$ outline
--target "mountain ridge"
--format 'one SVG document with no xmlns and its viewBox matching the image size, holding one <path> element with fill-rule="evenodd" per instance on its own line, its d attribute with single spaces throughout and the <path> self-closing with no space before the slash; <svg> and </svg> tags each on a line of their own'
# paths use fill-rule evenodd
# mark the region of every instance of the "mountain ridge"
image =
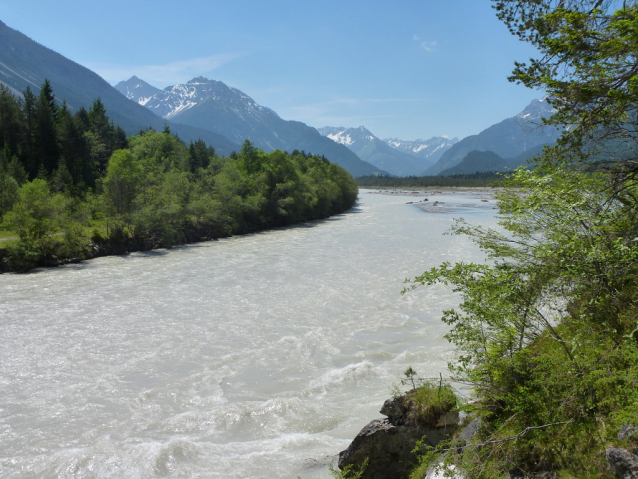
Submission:
<svg viewBox="0 0 638 479">
<path fill-rule="evenodd" d="M 185 83 L 170 86 L 162 90 L 156 89 L 151 97 L 147 99 L 148 84 L 135 76 L 130 79 L 117 83 L 116 88 L 123 94 L 139 103 L 144 102 L 144 107 L 159 116 L 178 123 L 211 130 L 239 144 L 248 138 L 256 146 L 267 151 L 278 149 L 287 151 L 302 150 L 323 156 L 347 169 L 354 176 L 386 173 L 360 158 L 347 148 L 324 137 L 315 129 L 301 122 L 285 120 L 270 108 L 258 104 L 247 94 L 220 81 L 212 80 L 199 76 Z"/>
<path fill-rule="evenodd" d="M 491 151 L 503 158 L 509 158 L 514 157 L 538 146 L 552 144 L 560 135 L 560 129 L 553 127 L 542 127 L 542 118 L 550 117 L 554 110 L 545 99 L 540 100 L 534 100 L 521 112 L 515 116 L 504 120 L 487 128 L 478 134 L 465 137 L 445 152 L 436 164 L 424 171 L 424 175 L 436 175 L 457 165 L 472 151 Z"/>
<path fill-rule="evenodd" d="M 0 21 L 0 81 L 14 92 L 22 93 L 28 85 L 36 94 L 46 78 L 50 81 L 56 98 L 66 101 L 69 108 L 74 111 L 82 107 L 89 108 L 96 98 L 100 98 L 105 106 L 112 121 L 123 128 L 127 134 L 132 135 L 151 127 L 157 130 L 162 130 L 167 122 L 148 111 L 143 107 L 127 99 L 118 91 L 98 75 L 85 67 L 36 42 L 20 32 L 7 26 L 4 22 Z M 238 144 L 229 140 L 222 135 L 202 129 L 168 122 L 171 131 L 187 141 L 201 139 L 213 147 L 221 154 L 228 154 L 239 148 Z"/>
<path fill-rule="evenodd" d="M 397 176 L 411 176 L 417 174 L 432 163 L 425 159 L 402 152 L 392 147 L 377 137 L 364 127 L 360 126 L 356 128 L 334 127 L 323 127 L 317 129 L 321 134 L 347 147 L 362 159 L 385 171 Z"/>
<path fill-rule="evenodd" d="M 451 139 L 446 136 L 436 136 L 427 140 L 419 139 L 411 141 L 401 140 L 397 138 L 386 138 L 382 140 L 392 147 L 400 151 L 419 157 L 425 158 L 435 164 L 446 151 L 460 140 L 456 137 Z"/>
</svg>

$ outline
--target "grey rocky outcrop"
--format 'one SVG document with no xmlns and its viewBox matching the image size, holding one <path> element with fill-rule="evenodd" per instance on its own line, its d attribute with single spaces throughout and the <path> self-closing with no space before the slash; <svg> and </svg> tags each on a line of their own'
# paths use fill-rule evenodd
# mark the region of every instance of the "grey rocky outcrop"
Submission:
<svg viewBox="0 0 638 479">
<path fill-rule="evenodd" d="M 628 439 L 635 436 L 638 437 L 638 427 L 631 426 L 633 425 L 631 424 L 625 424 L 621 429 L 619 433 L 618 434 L 618 438 L 619 440 L 623 440 Z"/>
<path fill-rule="evenodd" d="M 606 458 L 611 469 L 618 478 L 625 479 L 638 479 L 638 457 L 625 449 L 617 448 L 608 448 L 606 451 Z"/>
<path fill-rule="evenodd" d="M 454 479 L 464 479 L 465 476 L 458 471 L 455 470 L 455 466 L 450 466 L 442 470 L 441 465 L 449 454 L 446 452 L 438 459 L 434 465 L 429 468 L 424 479 L 440 479 L 452 477 Z M 455 440 L 456 447 L 459 448 L 455 451 L 458 453 L 462 453 L 462 447 L 468 444 L 478 431 L 481 423 L 481 418 L 476 418 L 466 426 Z"/>
<path fill-rule="evenodd" d="M 424 444 L 435 446 L 442 440 L 448 437 L 458 423 L 458 412 L 447 413 L 436 419 L 433 425 L 419 424 L 412 420 L 410 414 L 410 405 L 405 395 L 385 401 L 380 412 L 389 417 L 382 419 L 375 419 L 365 426 L 355 438 L 347 449 L 339 454 L 338 466 L 342 469 L 351 464 L 356 470 L 368 459 L 368 465 L 360 479 L 397 479 L 407 477 L 407 470 L 416 462 L 416 456 L 412 453 L 417 441 L 425 437 Z"/>
</svg>

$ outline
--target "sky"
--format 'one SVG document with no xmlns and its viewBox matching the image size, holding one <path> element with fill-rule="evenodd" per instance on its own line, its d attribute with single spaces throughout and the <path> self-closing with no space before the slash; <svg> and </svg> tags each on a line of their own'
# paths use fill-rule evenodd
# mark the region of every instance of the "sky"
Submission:
<svg viewBox="0 0 638 479">
<path fill-rule="evenodd" d="M 134 75 L 161 89 L 200 76 L 219 80 L 246 93 L 258 103 L 275 110 L 283 119 L 301 121 L 313 127 L 332 126 L 355 127 L 363 125 L 380 138 L 392 137 L 407 140 L 445 135 L 463 139 L 523 110 L 531 100 L 544 94 L 507 81 L 515 62 L 537 56 L 535 49 L 513 37 L 496 17 L 489 0 L 226 0 L 138 0 L 0 0 L 0 20 L 37 42 L 96 72 L 113 85 Z"/>
</svg>

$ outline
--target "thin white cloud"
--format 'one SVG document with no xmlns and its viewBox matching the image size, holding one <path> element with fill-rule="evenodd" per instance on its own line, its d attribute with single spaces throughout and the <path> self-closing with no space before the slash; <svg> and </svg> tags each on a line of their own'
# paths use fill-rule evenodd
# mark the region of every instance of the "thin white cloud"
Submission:
<svg viewBox="0 0 638 479">
<path fill-rule="evenodd" d="M 110 83 L 116 83 L 129 78 L 134 75 L 159 88 L 163 88 L 167 86 L 185 82 L 197 76 L 204 75 L 244 55 L 240 53 L 225 53 L 210 56 L 177 61 L 161 65 L 119 65 L 95 63 L 85 63 L 84 65 L 97 73 Z"/>
<path fill-rule="evenodd" d="M 437 45 L 437 41 L 425 41 L 421 39 L 418 35 L 414 35 L 413 40 L 422 48 L 427 51 L 433 51 L 435 46 Z"/>
</svg>

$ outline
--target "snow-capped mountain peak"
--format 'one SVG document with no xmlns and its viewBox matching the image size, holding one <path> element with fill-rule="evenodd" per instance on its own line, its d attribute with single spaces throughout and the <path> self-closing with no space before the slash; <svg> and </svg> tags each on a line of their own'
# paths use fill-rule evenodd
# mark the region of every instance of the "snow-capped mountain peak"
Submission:
<svg viewBox="0 0 638 479">
<path fill-rule="evenodd" d="M 208 79 L 202 76 L 196 77 L 185 83 L 169 86 L 161 90 L 153 87 L 135 76 L 125 82 L 121 82 L 114 87 L 131 99 L 148 108 L 156 114 L 166 119 L 173 119 L 181 114 L 197 105 L 207 102 L 217 102 L 225 108 L 229 107 L 239 115 L 260 115 L 277 116 L 275 112 L 259 105 L 251 97 L 236 89 L 228 86 L 222 82 Z"/>
<path fill-rule="evenodd" d="M 318 128 L 318 130 L 322 135 L 327 137 L 340 144 L 350 147 L 357 143 L 375 140 L 379 139 L 363 126 L 356 128 L 334 127 L 328 127 Z"/>
<path fill-rule="evenodd" d="M 381 140 L 362 125 L 356 128 L 334 127 L 325 127 L 317 129 L 321 134 L 349 148 L 363 159 L 388 172 L 401 176 L 418 174 L 435 162 L 443 152 L 458 140 L 439 137 L 427 141 L 419 140 L 412 142 L 407 142 L 397 139 Z"/>
<path fill-rule="evenodd" d="M 154 88 L 135 77 L 116 85 L 117 89 L 127 97 L 143 105 L 158 116 L 182 124 L 216 133 L 239 145 L 248 139 L 257 147 L 269 151 L 280 149 L 286 151 L 298 150 L 326 156 L 329 160 L 343 166 L 352 174 L 356 176 L 382 172 L 377 167 L 363 161 L 344 145 L 336 143 L 318 134 L 317 130 L 301 122 L 283 120 L 272 110 L 259 104 L 246 94 L 221 82 L 198 76 L 185 83 L 169 86 L 162 90 Z"/>
<path fill-rule="evenodd" d="M 398 150 L 406 153 L 429 159 L 435 162 L 439 159 L 442 154 L 453 145 L 459 141 L 457 137 L 451 139 L 446 135 L 433 137 L 427 140 L 419 139 L 412 141 L 406 141 L 395 138 L 388 138 L 383 140 L 389 145 Z"/>
<path fill-rule="evenodd" d="M 549 103 L 546 98 L 539 100 L 535 99 L 521 112 L 517 115 L 514 118 L 532 122 L 540 122 L 544 118 L 550 118 L 556 111 Z"/>
<path fill-rule="evenodd" d="M 162 91 L 135 76 L 133 76 L 128 80 L 120 82 L 114 87 L 128 98 L 144 106 L 145 106 L 152 97 Z"/>
</svg>

